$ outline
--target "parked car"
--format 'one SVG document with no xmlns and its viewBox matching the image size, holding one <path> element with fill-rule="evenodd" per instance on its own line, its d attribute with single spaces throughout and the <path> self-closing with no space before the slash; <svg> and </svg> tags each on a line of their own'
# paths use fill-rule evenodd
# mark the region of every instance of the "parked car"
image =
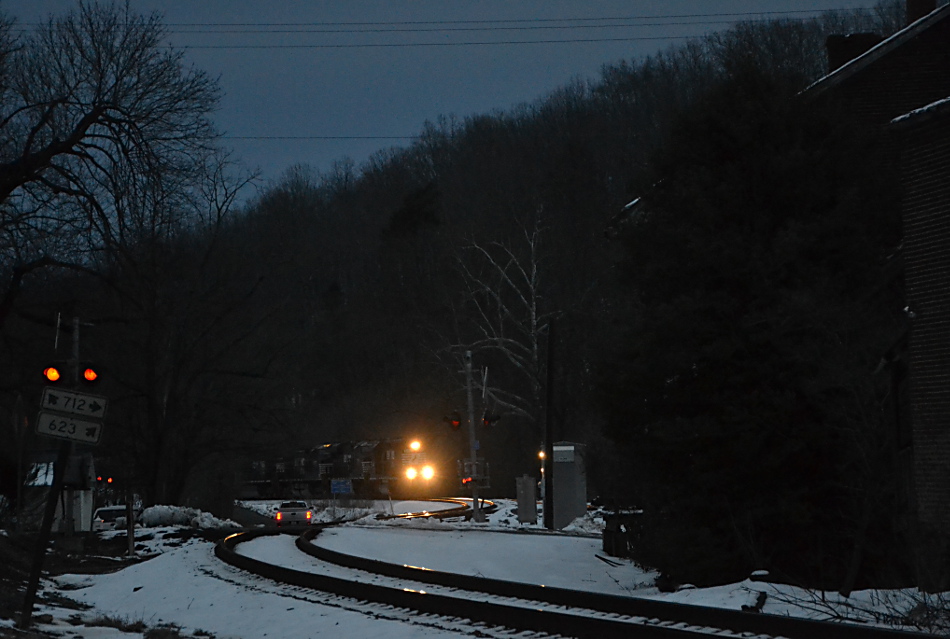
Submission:
<svg viewBox="0 0 950 639">
<path fill-rule="evenodd" d="M 277 527 L 285 526 L 310 525 L 313 514 L 312 510 L 304 501 L 287 501 L 280 504 L 275 517 Z"/>
<path fill-rule="evenodd" d="M 126 505 L 112 505 L 98 508 L 93 514 L 92 529 L 95 532 L 114 530 L 118 527 L 124 527 L 126 523 L 127 509 Z"/>
</svg>

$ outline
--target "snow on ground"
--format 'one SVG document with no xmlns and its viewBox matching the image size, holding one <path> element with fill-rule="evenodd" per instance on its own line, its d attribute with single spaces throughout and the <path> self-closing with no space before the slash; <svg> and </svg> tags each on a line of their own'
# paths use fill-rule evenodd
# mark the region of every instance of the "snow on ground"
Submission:
<svg viewBox="0 0 950 639">
<path fill-rule="evenodd" d="M 41 604 L 33 615 L 39 630 L 52 635 L 85 639 L 124 639 L 145 637 L 142 627 L 131 632 L 91 625 L 97 617 L 117 626 L 177 627 L 181 637 L 213 637 L 217 639 L 256 639 L 273 636 L 302 638 L 331 635 L 341 638 L 379 636 L 390 638 L 495 636 L 462 624 L 391 610 L 380 613 L 380 608 L 329 595 L 275 585 L 223 564 L 213 556 L 213 545 L 197 536 L 181 535 L 183 527 L 234 527 L 234 522 L 215 520 L 206 514 L 163 506 L 147 519 L 158 526 L 137 529 L 136 546 L 140 555 L 152 557 L 112 574 L 63 576 L 43 582 L 43 591 L 63 595 L 92 607 L 82 612 Z M 603 520 L 596 511 L 574 522 L 565 533 L 552 533 L 535 524 L 518 524 L 513 501 L 500 499 L 498 511 L 488 516 L 488 522 L 389 519 L 380 521 L 375 515 L 441 509 L 433 502 L 312 503 L 320 521 L 345 519 L 351 523 L 322 532 L 314 542 L 342 552 L 429 568 L 564 587 L 735 609 L 753 603 L 760 590 L 768 594 L 764 612 L 821 618 L 835 605 L 839 612 L 855 605 L 871 611 L 907 603 L 898 600 L 904 593 L 857 592 L 840 606 L 834 596 L 818 597 L 804 591 L 749 580 L 713 588 L 686 588 L 675 593 L 660 593 L 653 585 L 654 574 L 626 561 L 606 557 L 600 549 Z M 316 567 L 316 561 L 297 552 L 290 536 L 265 537 L 239 546 L 239 551 L 270 561 L 333 573 L 335 567 Z M 279 502 L 242 502 L 245 507 L 270 517 Z M 13 620 L 0 619 L 0 631 L 13 626 Z"/>
<path fill-rule="evenodd" d="M 448 572 L 564 588 L 581 589 L 612 594 L 624 594 L 652 587 L 656 575 L 625 561 L 614 567 L 597 556 L 604 557 L 599 538 L 574 536 L 503 533 L 484 530 L 456 529 L 447 524 L 439 525 L 416 520 L 409 526 L 383 526 L 371 528 L 350 525 L 323 531 L 314 541 L 316 545 L 347 554 Z"/>
</svg>

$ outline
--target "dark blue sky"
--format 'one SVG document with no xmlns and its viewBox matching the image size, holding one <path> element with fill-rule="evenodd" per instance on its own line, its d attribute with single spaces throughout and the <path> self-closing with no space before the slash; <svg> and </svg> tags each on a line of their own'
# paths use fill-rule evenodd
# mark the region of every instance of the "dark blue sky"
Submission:
<svg viewBox="0 0 950 639">
<path fill-rule="evenodd" d="M 166 17 L 172 44 L 188 49 L 185 59 L 219 79 L 225 94 L 216 121 L 243 163 L 262 169 L 264 179 L 275 180 L 294 163 L 306 163 L 318 171 L 327 171 L 333 161 L 349 155 L 359 166 L 377 149 L 406 143 L 388 136 L 413 136 L 438 115 L 466 116 L 511 108 L 519 103 L 531 102 L 575 78 L 597 78 L 602 64 L 649 55 L 692 36 L 723 29 L 736 20 L 775 17 L 803 17 L 822 10 L 873 6 L 873 0 L 403 0 L 277 0 L 131 0 L 133 8 L 142 12 L 160 11 Z M 25 25 L 76 6 L 73 0 L 0 0 L 0 9 Z M 297 136 L 315 136 L 311 139 L 278 139 Z"/>
</svg>

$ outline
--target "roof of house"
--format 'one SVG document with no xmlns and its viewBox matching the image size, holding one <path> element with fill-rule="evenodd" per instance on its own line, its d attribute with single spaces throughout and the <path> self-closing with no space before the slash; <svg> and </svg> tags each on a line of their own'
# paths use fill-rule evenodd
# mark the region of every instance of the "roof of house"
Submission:
<svg viewBox="0 0 950 639">
<path fill-rule="evenodd" d="M 892 119 L 891 124 L 901 126 L 922 122 L 935 117 L 942 117 L 950 115 L 950 95 L 948 97 L 941 99 Z"/>
<path fill-rule="evenodd" d="M 920 34 L 946 19 L 950 18 L 950 4 L 945 4 L 919 19 L 885 39 L 864 53 L 819 79 L 810 85 L 805 91 L 814 95 L 819 94 L 839 84 Z"/>
</svg>

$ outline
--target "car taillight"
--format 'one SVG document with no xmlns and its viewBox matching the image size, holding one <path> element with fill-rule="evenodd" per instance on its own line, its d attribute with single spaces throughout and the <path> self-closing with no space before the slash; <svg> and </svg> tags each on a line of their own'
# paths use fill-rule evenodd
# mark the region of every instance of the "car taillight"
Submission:
<svg viewBox="0 0 950 639">
<path fill-rule="evenodd" d="M 279 521 L 282 519 L 282 514 L 281 512 L 277 512 L 276 516 L 276 520 Z"/>
<path fill-rule="evenodd" d="M 312 511 L 307 511 L 306 515 L 306 519 L 309 520 L 312 518 Z"/>
</svg>

